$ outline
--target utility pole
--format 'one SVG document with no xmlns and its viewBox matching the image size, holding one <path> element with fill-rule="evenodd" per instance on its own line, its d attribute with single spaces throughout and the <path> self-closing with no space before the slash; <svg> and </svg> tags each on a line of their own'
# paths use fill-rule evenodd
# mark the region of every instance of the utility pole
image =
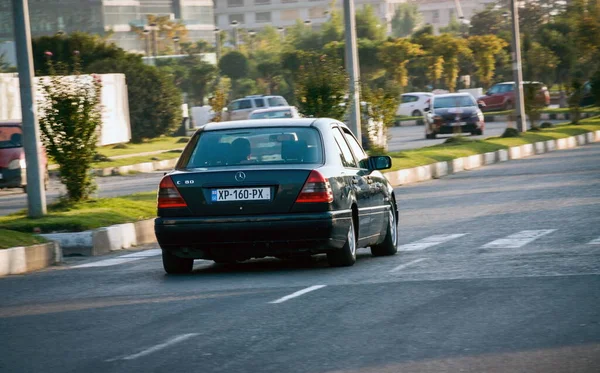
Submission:
<svg viewBox="0 0 600 373">
<path fill-rule="evenodd" d="M 515 83 L 515 108 L 517 128 L 520 132 L 527 132 L 527 120 L 525 110 L 523 88 L 522 66 L 521 57 L 520 34 L 519 24 L 518 5 L 516 0 L 511 0 L 512 28 L 512 53 L 513 75 Z"/>
<path fill-rule="evenodd" d="M 355 18 L 354 0 L 343 0 L 345 32 L 345 46 L 346 68 L 348 72 L 350 81 L 350 106 L 349 127 L 359 141 L 362 141 L 361 132 L 360 97 L 360 86 L 359 63 L 358 59 L 356 35 Z"/>
<path fill-rule="evenodd" d="M 28 216 L 33 218 L 40 217 L 46 214 L 46 197 L 44 187 L 44 178 L 45 172 L 41 169 L 40 154 L 41 149 L 38 145 L 40 133 L 36 110 L 36 106 L 34 101 L 35 93 L 30 28 L 28 6 L 27 0 L 13 0 L 13 8 L 15 39 L 19 76 L 22 117 L 23 144 L 27 169 L 26 175 L 27 179 Z"/>
</svg>

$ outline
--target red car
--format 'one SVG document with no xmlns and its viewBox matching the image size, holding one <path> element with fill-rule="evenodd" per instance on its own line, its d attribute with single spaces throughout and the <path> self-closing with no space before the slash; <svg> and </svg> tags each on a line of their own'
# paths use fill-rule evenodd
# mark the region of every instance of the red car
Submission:
<svg viewBox="0 0 600 373">
<path fill-rule="evenodd" d="M 479 101 L 483 101 L 485 104 L 485 111 L 510 110 L 514 108 L 514 94 L 515 82 L 502 82 L 494 85 L 487 91 L 485 95 L 479 98 Z M 547 87 L 542 82 L 524 82 L 523 85 L 525 90 L 528 85 L 534 85 L 538 92 L 536 99 L 542 104 L 546 106 L 550 105 L 550 95 Z"/>
<path fill-rule="evenodd" d="M 22 129 L 20 123 L 12 122 L 0 122 L 0 188 L 23 188 L 26 192 L 26 186 L 27 182 L 26 175 L 26 167 L 25 154 L 22 139 Z M 47 159 L 45 150 L 40 143 L 41 155 L 41 166 L 45 171 L 45 186 L 48 182 Z"/>
</svg>

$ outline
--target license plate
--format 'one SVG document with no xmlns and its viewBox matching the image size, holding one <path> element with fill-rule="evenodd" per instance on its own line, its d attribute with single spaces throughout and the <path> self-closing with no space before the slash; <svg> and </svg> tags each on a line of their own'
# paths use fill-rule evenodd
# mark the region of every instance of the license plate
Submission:
<svg viewBox="0 0 600 373">
<path fill-rule="evenodd" d="M 455 122 L 450 125 L 454 127 L 465 125 L 464 124 L 466 123 L 459 122 Z"/>
<path fill-rule="evenodd" d="M 242 201 L 265 200 L 271 200 L 270 192 L 270 188 L 266 187 L 260 188 L 239 188 L 217 189 L 213 189 L 211 192 L 211 202 L 234 201 Z"/>
</svg>

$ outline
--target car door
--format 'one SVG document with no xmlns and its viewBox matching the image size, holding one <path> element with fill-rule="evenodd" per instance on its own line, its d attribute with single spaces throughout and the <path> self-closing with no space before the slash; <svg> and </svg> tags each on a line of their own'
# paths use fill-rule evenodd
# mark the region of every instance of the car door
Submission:
<svg viewBox="0 0 600 373">
<path fill-rule="evenodd" d="M 388 211 L 389 201 L 391 197 L 387 185 L 387 181 L 381 172 L 377 171 L 370 171 L 368 168 L 368 156 L 350 130 L 346 128 L 342 128 L 344 136 L 357 160 L 360 168 L 359 174 L 367 181 L 367 190 L 369 204 L 368 207 L 368 213 L 370 217 L 371 228 L 370 235 L 371 239 L 376 240 L 368 244 L 375 243 L 379 234 L 385 234 L 387 226 L 387 217 L 386 212 Z"/>
<path fill-rule="evenodd" d="M 254 109 L 251 99 L 243 99 L 238 101 L 237 108 L 237 109 L 232 110 L 230 120 L 243 120 L 248 119 L 249 115 Z"/>
<path fill-rule="evenodd" d="M 504 99 L 502 93 L 502 85 L 498 84 L 491 87 L 486 94 L 483 100 L 489 109 L 496 108 L 500 107 L 503 103 Z"/>
<path fill-rule="evenodd" d="M 343 167 L 343 177 L 347 184 L 351 186 L 355 196 L 358 209 L 359 224 L 358 235 L 358 245 L 364 246 L 373 232 L 369 209 L 371 201 L 369 199 L 369 185 L 366 178 L 367 174 L 358 165 L 358 163 L 345 139 L 344 135 L 337 125 L 332 125 L 332 132 L 339 151 Z"/>
</svg>

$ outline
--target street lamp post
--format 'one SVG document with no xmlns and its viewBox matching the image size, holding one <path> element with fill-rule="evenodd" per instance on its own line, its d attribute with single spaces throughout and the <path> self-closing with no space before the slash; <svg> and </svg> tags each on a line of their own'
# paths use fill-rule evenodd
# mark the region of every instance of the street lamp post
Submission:
<svg viewBox="0 0 600 373">
<path fill-rule="evenodd" d="M 28 5 L 27 0 L 13 0 L 13 8 L 15 39 L 18 67 L 22 117 L 23 147 L 25 152 L 27 188 L 28 217 L 40 217 L 46 214 L 46 199 L 43 176 L 40 159 L 40 148 L 38 144 L 40 137 L 40 131 L 36 113 L 34 81 L 31 40 Z"/>
<path fill-rule="evenodd" d="M 180 52 L 179 51 L 179 44 L 180 38 L 178 36 L 174 36 L 173 38 L 174 48 L 174 52 L 177 56 Z"/>
<path fill-rule="evenodd" d="M 276 29 L 278 30 L 280 34 L 280 37 L 282 40 L 285 36 L 285 28 L 281 26 L 280 26 Z"/>
<path fill-rule="evenodd" d="M 145 28 L 143 32 L 145 41 L 145 51 L 146 57 L 150 58 L 150 42 L 149 38 L 150 30 L 146 28 Z"/>
<path fill-rule="evenodd" d="M 520 132 L 527 132 L 527 123 L 525 111 L 523 88 L 522 66 L 521 57 L 520 35 L 519 24 L 518 6 L 517 1 L 511 0 L 512 28 L 512 58 L 513 76 L 515 83 L 515 101 L 516 119 L 517 127 Z"/>
<path fill-rule="evenodd" d="M 252 53 L 254 50 L 254 40 L 256 36 L 256 31 L 252 30 L 250 30 L 249 29 L 248 34 L 250 38 L 249 42 L 250 44 L 250 51 L 248 52 Z"/>
<path fill-rule="evenodd" d="M 151 23 L 150 26 L 150 30 L 152 31 L 153 51 L 153 63 L 156 67 L 157 62 L 158 50 L 158 41 L 157 32 L 158 28 L 156 23 Z"/>
<path fill-rule="evenodd" d="M 349 74 L 350 82 L 349 90 L 350 92 L 350 105 L 349 126 L 356 137 L 361 140 L 360 96 L 359 93 L 359 84 L 360 80 L 357 47 L 355 21 L 354 0 L 343 0 L 345 32 L 345 45 L 346 67 Z"/>
<path fill-rule="evenodd" d="M 237 29 L 239 25 L 239 23 L 236 19 L 229 24 L 231 25 L 233 29 L 234 45 L 236 50 L 238 50 L 238 31 Z"/>
<path fill-rule="evenodd" d="M 307 28 L 311 28 L 312 30 L 312 21 L 309 19 L 308 19 L 304 21 L 304 23 Z"/>
<path fill-rule="evenodd" d="M 215 28 L 214 30 L 215 36 L 215 45 L 216 57 L 217 63 L 220 59 L 221 49 L 220 30 L 219 28 Z"/>
</svg>

